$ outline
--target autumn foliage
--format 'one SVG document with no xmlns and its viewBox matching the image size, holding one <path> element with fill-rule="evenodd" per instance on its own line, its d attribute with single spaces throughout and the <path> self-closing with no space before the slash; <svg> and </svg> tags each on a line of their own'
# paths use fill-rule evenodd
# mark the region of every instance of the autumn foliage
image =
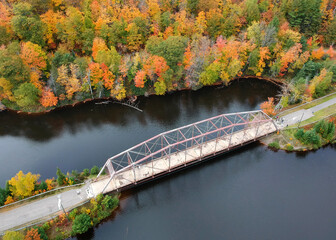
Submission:
<svg viewBox="0 0 336 240">
<path fill-rule="evenodd" d="M 263 102 L 260 106 L 261 110 L 265 113 L 270 116 L 272 116 L 276 115 L 274 102 L 274 98 L 268 98 L 268 101 Z"/>
<path fill-rule="evenodd" d="M 32 229 L 28 230 L 24 238 L 24 240 L 41 240 L 40 234 L 39 234 L 37 229 L 35 228 L 30 228 Z"/>
<path fill-rule="evenodd" d="M 35 187 L 35 183 L 36 183 L 40 176 L 39 174 L 33 174 L 29 172 L 25 174 L 21 171 L 19 171 L 16 176 L 10 179 L 9 181 L 10 187 L 10 191 L 12 192 L 13 196 L 20 199 L 20 198 L 24 198 L 32 195 L 33 192 Z"/>
<path fill-rule="evenodd" d="M 334 18 L 335 5 L 334 1 L 324 1 L 308 0 L 302 5 L 299 0 L 283 1 L 253 1 L 249 0 L 233 1 L 204 0 L 194 1 L 139 0 L 111 1 L 102 0 L 86 1 L 82 0 L 76 1 L 51 0 L 48 4 L 44 2 L 11 0 L 0 4 L 0 101 L 8 107 L 28 111 L 39 111 L 92 98 L 113 97 L 119 100 L 135 95 L 150 94 L 163 94 L 186 87 L 196 89 L 217 83 L 229 84 L 232 79 L 248 76 L 275 78 L 279 81 L 292 81 L 294 87 L 289 90 L 291 103 L 308 100 L 304 96 L 309 87 L 304 88 L 302 84 L 304 78 L 309 84 L 322 68 L 334 73 L 333 63 L 335 56 L 336 22 Z M 330 89 L 335 84 L 334 75 Z M 308 10 L 305 5 L 312 6 Z"/>
<path fill-rule="evenodd" d="M 56 106 L 58 101 L 58 99 L 50 89 L 46 88 L 43 92 L 40 101 L 42 105 L 43 106 L 47 108 L 50 107 Z"/>
</svg>

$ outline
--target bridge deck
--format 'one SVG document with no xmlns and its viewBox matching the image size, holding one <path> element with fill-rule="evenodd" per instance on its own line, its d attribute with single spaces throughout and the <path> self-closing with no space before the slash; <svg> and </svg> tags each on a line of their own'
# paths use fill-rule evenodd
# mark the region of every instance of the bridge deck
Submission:
<svg viewBox="0 0 336 240">
<path fill-rule="evenodd" d="M 204 159 L 240 146 L 276 131 L 276 127 L 272 121 L 260 123 L 258 126 L 250 125 L 243 130 L 235 132 L 230 135 L 224 136 L 214 140 L 211 140 L 197 146 L 193 146 L 182 151 L 161 157 L 148 162 L 143 163 L 132 168 L 128 168 L 115 174 L 112 180 L 108 177 L 98 179 L 91 184 L 91 189 L 94 195 L 104 192 L 104 193 L 111 192 L 136 185 L 138 182 L 142 182 L 153 179 L 157 176 L 167 173 L 176 169 Z"/>
</svg>

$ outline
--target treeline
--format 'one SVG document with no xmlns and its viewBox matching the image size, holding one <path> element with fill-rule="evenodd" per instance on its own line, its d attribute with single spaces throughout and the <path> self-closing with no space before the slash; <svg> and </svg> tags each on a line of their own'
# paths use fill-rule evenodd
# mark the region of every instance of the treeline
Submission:
<svg viewBox="0 0 336 240">
<path fill-rule="evenodd" d="M 243 0 L 123 0 L 30 0 L 26 1 L 4 0 L 0 4 L 0 101 L 9 108 L 27 111 L 40 111 L 86 99 L 112 96 L 120 100 L 133 95 L 161 94 L 186 87 L 195 89 L 218 82 L 227 83 L 235 77 L 247 75 L 266 76 L 283 79 L 289 83 L 282 101 L 283 106 L 323 95 L 334 87 L 336 80 L 336 67 L 333 59 L 336 54 L 332 46 L 336 39 L 336 0 Z"/>
</svg>

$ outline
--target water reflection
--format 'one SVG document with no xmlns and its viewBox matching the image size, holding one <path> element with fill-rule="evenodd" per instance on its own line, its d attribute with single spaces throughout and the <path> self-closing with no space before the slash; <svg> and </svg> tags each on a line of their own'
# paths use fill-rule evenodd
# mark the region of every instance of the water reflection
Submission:
<svg viewBox="0 0 336 240">
<path fill-rule="evenodd" d="M 83 104 L 75 107 L 57 110 L 47 114 L 37 115 L 20 115 L 8 112 L 0 113 L 0 162 L 2 166 L 0 170 L 0 184 L 2 185 L 20 170 L 38 173 L 44 178 L 55 176 L 57 166 L 63 171 L 82 170 L 96 165 L 100 166 L 110 157 L 151 137 L 164 131 L 223 113 L 251 110 L 258 108 L 260 103 L 269 97 L 277 94 L 278 89 L 274 85 L 264 82 L 249 80 L 234 81 L 229 87 L 211 87 L 202 89 L 198 91 L 183 91 L 161 96 L 139 97 L 139 106 L 143 111 L 143 113 L 119 104 L 104 104 L 98 105 L 94 103 Z"/>
<path fill-rule="evenodd" d="M 120 239 L 251 239 L 335 239 L 336 231 L 333 225 L 336 214 L 336 210 L 333 206 L 336 199 L 336 194 L 334 190 L 336 186 L 336 162 L 334 161 L 335 145 L 327 147 L 316 152 L 306 153 L 305 161 L 293 154 L 289 154 L 282 151 L 274 152 L 255 143 L 240 150 L 222 156 L 182 172 L 142 186 L 123 194 L 120 207 L 114 216 L 107 221 L 95 228 L 94 232 L 77 239 L 105 239 L 111 237 Z"/>
<path fill-rule="evenodd" d="M 143 126 L 147 126 L 150 122 L 155 122 L 160 124 L 167 128 L 175 126 L 177 122 L 183 122 L 180 115 L 187 116 L 191 120 L 195 118 L 200 120 L 204 116 L 208 116 L 215 113 L 241 111 L 255 109 L 261 101 L 275 94 L 277 90 L 273 85 L 259 82 L 253 82 L 253 80 L 241 80 L 233 82 L 229 87 L 211 87 L 202 89 L 196 92 L 190 91 L 186 91 L 178 92 L 164 96 L 139 97 L 140 102 L 139 106 L 144 112 L 142 113 L 118 104 L 98 105 L 94 103 L 88 103 L 63 109 L 56 110 L 48 114 L 34 115 L 17 114 L 10 112 L 4 112 L 0 113 L 0 136 L 22 136 L 38 142 L 45 142 L 60 136 L 64 132 L 68 132 L 72 134 L 77 134 L 84 130 L 93 130 L 99 128 L 103 125 L 108 124 L 118 127 L 126 127 L 136 122 Z"/>
</svg>

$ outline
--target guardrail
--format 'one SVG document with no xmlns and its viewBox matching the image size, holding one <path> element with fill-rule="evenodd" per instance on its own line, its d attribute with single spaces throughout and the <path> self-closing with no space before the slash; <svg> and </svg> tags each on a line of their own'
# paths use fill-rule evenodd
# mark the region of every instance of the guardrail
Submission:
<svg viewBox="0 0 336 240">
<path fill-rule="evenodd" d="M 73 185 L 67 186 L 62 187 L 53 189 L 52 190 L 41 193 L 27 198 L 14 202 L 0 207 L 0 211 L 1 210 L 5 208 L 9 208 L 7 207 L 13 206 L 17 204 L 22 203 L 26 201 L 31 200 L 31 199 L 40 197 L 44 195 L 48 195 L 56 191 L 63 190 L 63 189 L 76 187 L 81 185 L 85 185 L 87 183 L 91 181 L 86 181 L 88 182 L 85 182 Z"/>
<path fill-rule="evenodd" d="M 32 227 L 49 221 L 58 217 L 58 212 L 55 213 L 50 215 L 39 221 L 31 223 L 31 224 L 26 225 L 22 225 L 19 227 L 10 229 L 10 231 L 18 231 L 23 229 Z M 87 200 L 75 206 L 70 207 L 65 210 L 68 212 L 68 213 L 74 209 L 84 205 L 89 202 L 90 202 L 90 199 Z M 0 236 L 3 236 L 4 234 L 7 230 L 3 232 L 0 232 Z M 59 213 L 61 211 L 60 209 Z"/>
</svg>

